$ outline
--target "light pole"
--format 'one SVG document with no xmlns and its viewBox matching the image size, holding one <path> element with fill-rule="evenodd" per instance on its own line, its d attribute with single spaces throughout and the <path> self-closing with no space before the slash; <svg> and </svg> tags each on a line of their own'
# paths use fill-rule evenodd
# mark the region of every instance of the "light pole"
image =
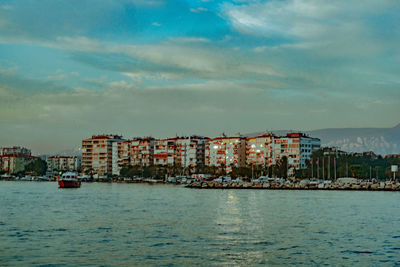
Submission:
<svg viewBox="0 0 400 267">
<path fill-rule="evenodd" d="M 393 165 L 392 164 L 391 169 L 393 173 L 393 181 L 395 181 L 396 177 L 396 173 L 398 170 L 398 165 Z"/>
</svg>

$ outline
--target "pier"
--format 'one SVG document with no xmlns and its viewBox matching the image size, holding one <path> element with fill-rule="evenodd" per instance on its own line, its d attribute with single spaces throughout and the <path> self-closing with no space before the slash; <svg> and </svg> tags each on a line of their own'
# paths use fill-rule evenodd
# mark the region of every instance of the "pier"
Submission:
<svg viewBox="0 0 400 267">
<path fill-rule="evenodd" d="M 240 183 L 230 182 L 224 183 L 212 181 L 205 181 L 201 182 L 194 182 L 185 186 L 188 188 L 201 189 L 249 189 L 272 190 L 343 190 L 366 191 L 400 191 L 400 183 L 390 182 L 371 182 L 349 183 L 335 183 L 325 181 L 317 182 L 312 181 L 307 183 L 301 181 L 289 182 L 291 181 L 286 181 L 282 183 L 271 183 L 263 182 L 265 183 L 244 182 Z"/>
</svg>

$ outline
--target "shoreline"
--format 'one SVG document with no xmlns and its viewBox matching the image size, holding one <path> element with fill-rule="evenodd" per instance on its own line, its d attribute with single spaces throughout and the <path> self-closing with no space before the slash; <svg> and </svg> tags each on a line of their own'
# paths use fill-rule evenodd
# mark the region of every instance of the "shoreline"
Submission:
<svg viewBox="0 0 400 267">
<path fill-rule="evenodd" d="M 241 183 L 199 182 L 195 182 L 185 186 L 186 188 L 199 189 L 237 189 L 241 190 L 246 189 L 269 190 L 311 190 L 334 191 L 400 191 L 400 183 L 385 182 L 373 183 L 367 183 L 367 182 L 359 184 L 343 183 L 345 184 L 337 183 L 329 183 L 309 184 L 291 183 L 287 184 L 273 183 L 267 183 L 269 182 L 261 183 L 245 182 Z"/>
<path fill-rule="evenodd" d="M 391 184 L 379 183 L 362 185 L 354 184 L 327 184 L 323 187 L 319 187 L 316 185 L 301 185 L 295 184 L 287 185 L 254 183 L 248 182 L 238 184 L 234 183 L 198 182 L 194 182 L 190 184 L 176 184 L 163 181 L 154 180 L 152 181 L 94 181 L 90 182 L 84 181 L 85 184 L 96 183 L 106 183 L 129 184 L 137 184 L 160 185 L 165 185 L 178 186 L 191 189 L 198 189 L 225 190 L 223 189 L 232 190 L 289 190 L 293 191 L 295 190 L 306 191 L 304 190 L 313 191 L 379 191 L 400 192 L 400 183 Z M 0 179 L 0 181 L 23 182 L 58 182 L 56 181 L 32 181 L 8 179 Z"/>
</svg>

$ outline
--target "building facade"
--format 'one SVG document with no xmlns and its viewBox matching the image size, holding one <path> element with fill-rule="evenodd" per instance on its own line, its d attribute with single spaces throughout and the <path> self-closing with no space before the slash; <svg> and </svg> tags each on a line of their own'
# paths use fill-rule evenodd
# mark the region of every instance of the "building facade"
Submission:
<svg viewBox="0 0 400 267">
<path fill-rule="evenodd" d="M 82 140 L 82 171 L 103 176 L 107 174 L 119 175 L 122 167 L 127 165 L 140 166 L 173 166 L 187 168 L 192 168 L 197 171 L 199 166 L 205 166 L 224 167 L 227 173 L 231 172 L 233 167 L 258 166 L 266 167 L 277 164 L 283 157 L 287 157 L 289 175 L 293 174 L 295 169 L 302 169 L 307 167 L 307 161 L 311 159 L 311 154 L 320 148 L 320 140 L 301 133 L 289 133 L 284 136 L 277 136 L 268 132 L 254 137 L 234 136 L 229 137 L 225 135 L 210 139 L 206 137 L 197 136 L 156 139 L 149 137 L 139 137 L 127 140 L 117 135 L 100 135 Z"/>
<path fill-rule="evenodd" d="M 51 156 L 46 159 L 47 165 L 47 170 L 50 171 L 75 171 L 75 172 L 79 170 L 81 164 L 81 160 L 76 156 Z"/>
<path fill-rule="evenodd" d="M 13 155 L 22 156 L 31 156 L 31 150 L 24 147 L 14 146 L 12 147 L 5 147 L 0 149 L 0 156 L 9 156 Z"/>
<path fill-rule="evenodd" d="M 128 140 L 123 139 L 122 136 L 116 135 L 97 135 L 87 139 L 82 140 L 82 171 L 86 173 L 96 174 L 101 177 L 101 176 L 112 175 L 118 175 L 121 168 L 121 158 L 123 158 L 124 153 L 123 149 L 126 149 L 126 143 Z M 129 148 L 126 150 L 129 151 Z"/>
<path fill-rule="evenodd" d="M 134 166 L 146 166 L 148 167 L 153 165 L 154 163 L 154 148 L 155 142 L 154 138 L 150 137 L 141 138 L 137 137 L 139 138 L 133 138 L 130 142 L 130 164 Z"/>
<path fill-rule="evenodd" d="M 205 165 L 205 152 L 206 142 L 209 138 L 198 136 L 191 136 L 189 137 L 179 137 L 155 140 L 154 151 L 154 165 L 165 166 L 180 166 L 184 168 L 190 167 L 194 168 Z"/>
<path fill-rule="evenodd" d="M 289 174 L 293 174 L 295 169 L 303 169 L 307 167 L 307 163 L 311 158 L 312 153 L 320 148 L 320 139 L 310 137 L 302 133 L 289 133 L 285 136 L 279 137 L 274 139 L 273 148 L 272 164 L 276 164 L 283 156 L 287 157 L 288 162 Z"/>
<path fill-rule="evenodd" d="M 206 165 L 205 164 L 205 148 L 206 142 L 209 138 L 197 136 L 191 136 L 189 137 L 181 137 L 176 140 L 176 163 L 185 168 L 189 167 L 194 168 Z"/>
<path fill-rule="evenodd" d="M 269 166 L 273 164 L 273 146 L 275 138 L 275 135 L 269 133 L 265 133 L 255 137 L 251 137 L 247 138 L 246 143 L 246 162 L 248 166 L 252 166 L 256 165 L 263 166 Z"/>
<path fill-rule="evenodd" d="M 165 139 L 155 140 L 154 149 L 154 165 L 159 166 L 171 166 L 175 165 L 176 161 L 177 147 L 177 138 L 169 138 Z"/>
<path fill-rule="evenodd" d="M 205 164 L 208 166 L 222 167 L 226 168 L 226 172 L 231 172 L 233 167 L 242 167 L 246 166 L 246 138 L 241 136 L 233 137 L 228 137 L 224 135 L 216 138 L 209 139 L 206 144 L 205 153 Z"/>
<path fill-rule="evenodd" d="M 131 141 L 126 140 L 121 142 L 116 142 L 116 146 L 117 146 L 116 150 L 118 155 L 117 156 L 117 164 L 113 164 L 113 174 L 118 173 L 119 175 L 120 170 L 123 166 L 127 166 L 130 165 L 131 161 Z"/>
<path fill-rule="evenodd" d="M 0 169 L 7 172 L 7 173 L 12 174 L 24 171 L 26 165 L 30 163 L 34 158 L 31 154 L 31 150 L 26 148 L 17 146 L 12 146 L 14 147 L 7 147 L 1 148 L 0 153 Z"/>
<path fill-rule="evenodd" d="M 7 155 L 3 156 L 0 156 L 1 157 L 0 162 L 0 169 L 10 174 L 14 174 L 25 171 L 25 166 L 31 162 L 35 158 L 31 156 L 17 156 L 13 155 L 5 156 Z"/>
</svg>

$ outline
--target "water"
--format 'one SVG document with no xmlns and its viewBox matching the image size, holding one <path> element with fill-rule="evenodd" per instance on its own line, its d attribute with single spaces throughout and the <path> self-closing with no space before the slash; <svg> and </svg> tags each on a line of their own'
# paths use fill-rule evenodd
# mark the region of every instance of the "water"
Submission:
<svg viewBox="0 0 400 267">
<path fill-rule="evenodd" d="M 120 184 L 83 184 L 80 189 L 57 189 L 57 183 L 13 182 L 0 182 L 0 265 L 66 265 L 70 266 L 83 265 L 123 266 L 140 265 L 194 265 L 211 266 L 230 265 L 319 265 L 323 264 L 353 266 L 400 265 L 400 192 L 306 191 L 228 190 L 198 190 L 166 185 Z"/>
</svg>

